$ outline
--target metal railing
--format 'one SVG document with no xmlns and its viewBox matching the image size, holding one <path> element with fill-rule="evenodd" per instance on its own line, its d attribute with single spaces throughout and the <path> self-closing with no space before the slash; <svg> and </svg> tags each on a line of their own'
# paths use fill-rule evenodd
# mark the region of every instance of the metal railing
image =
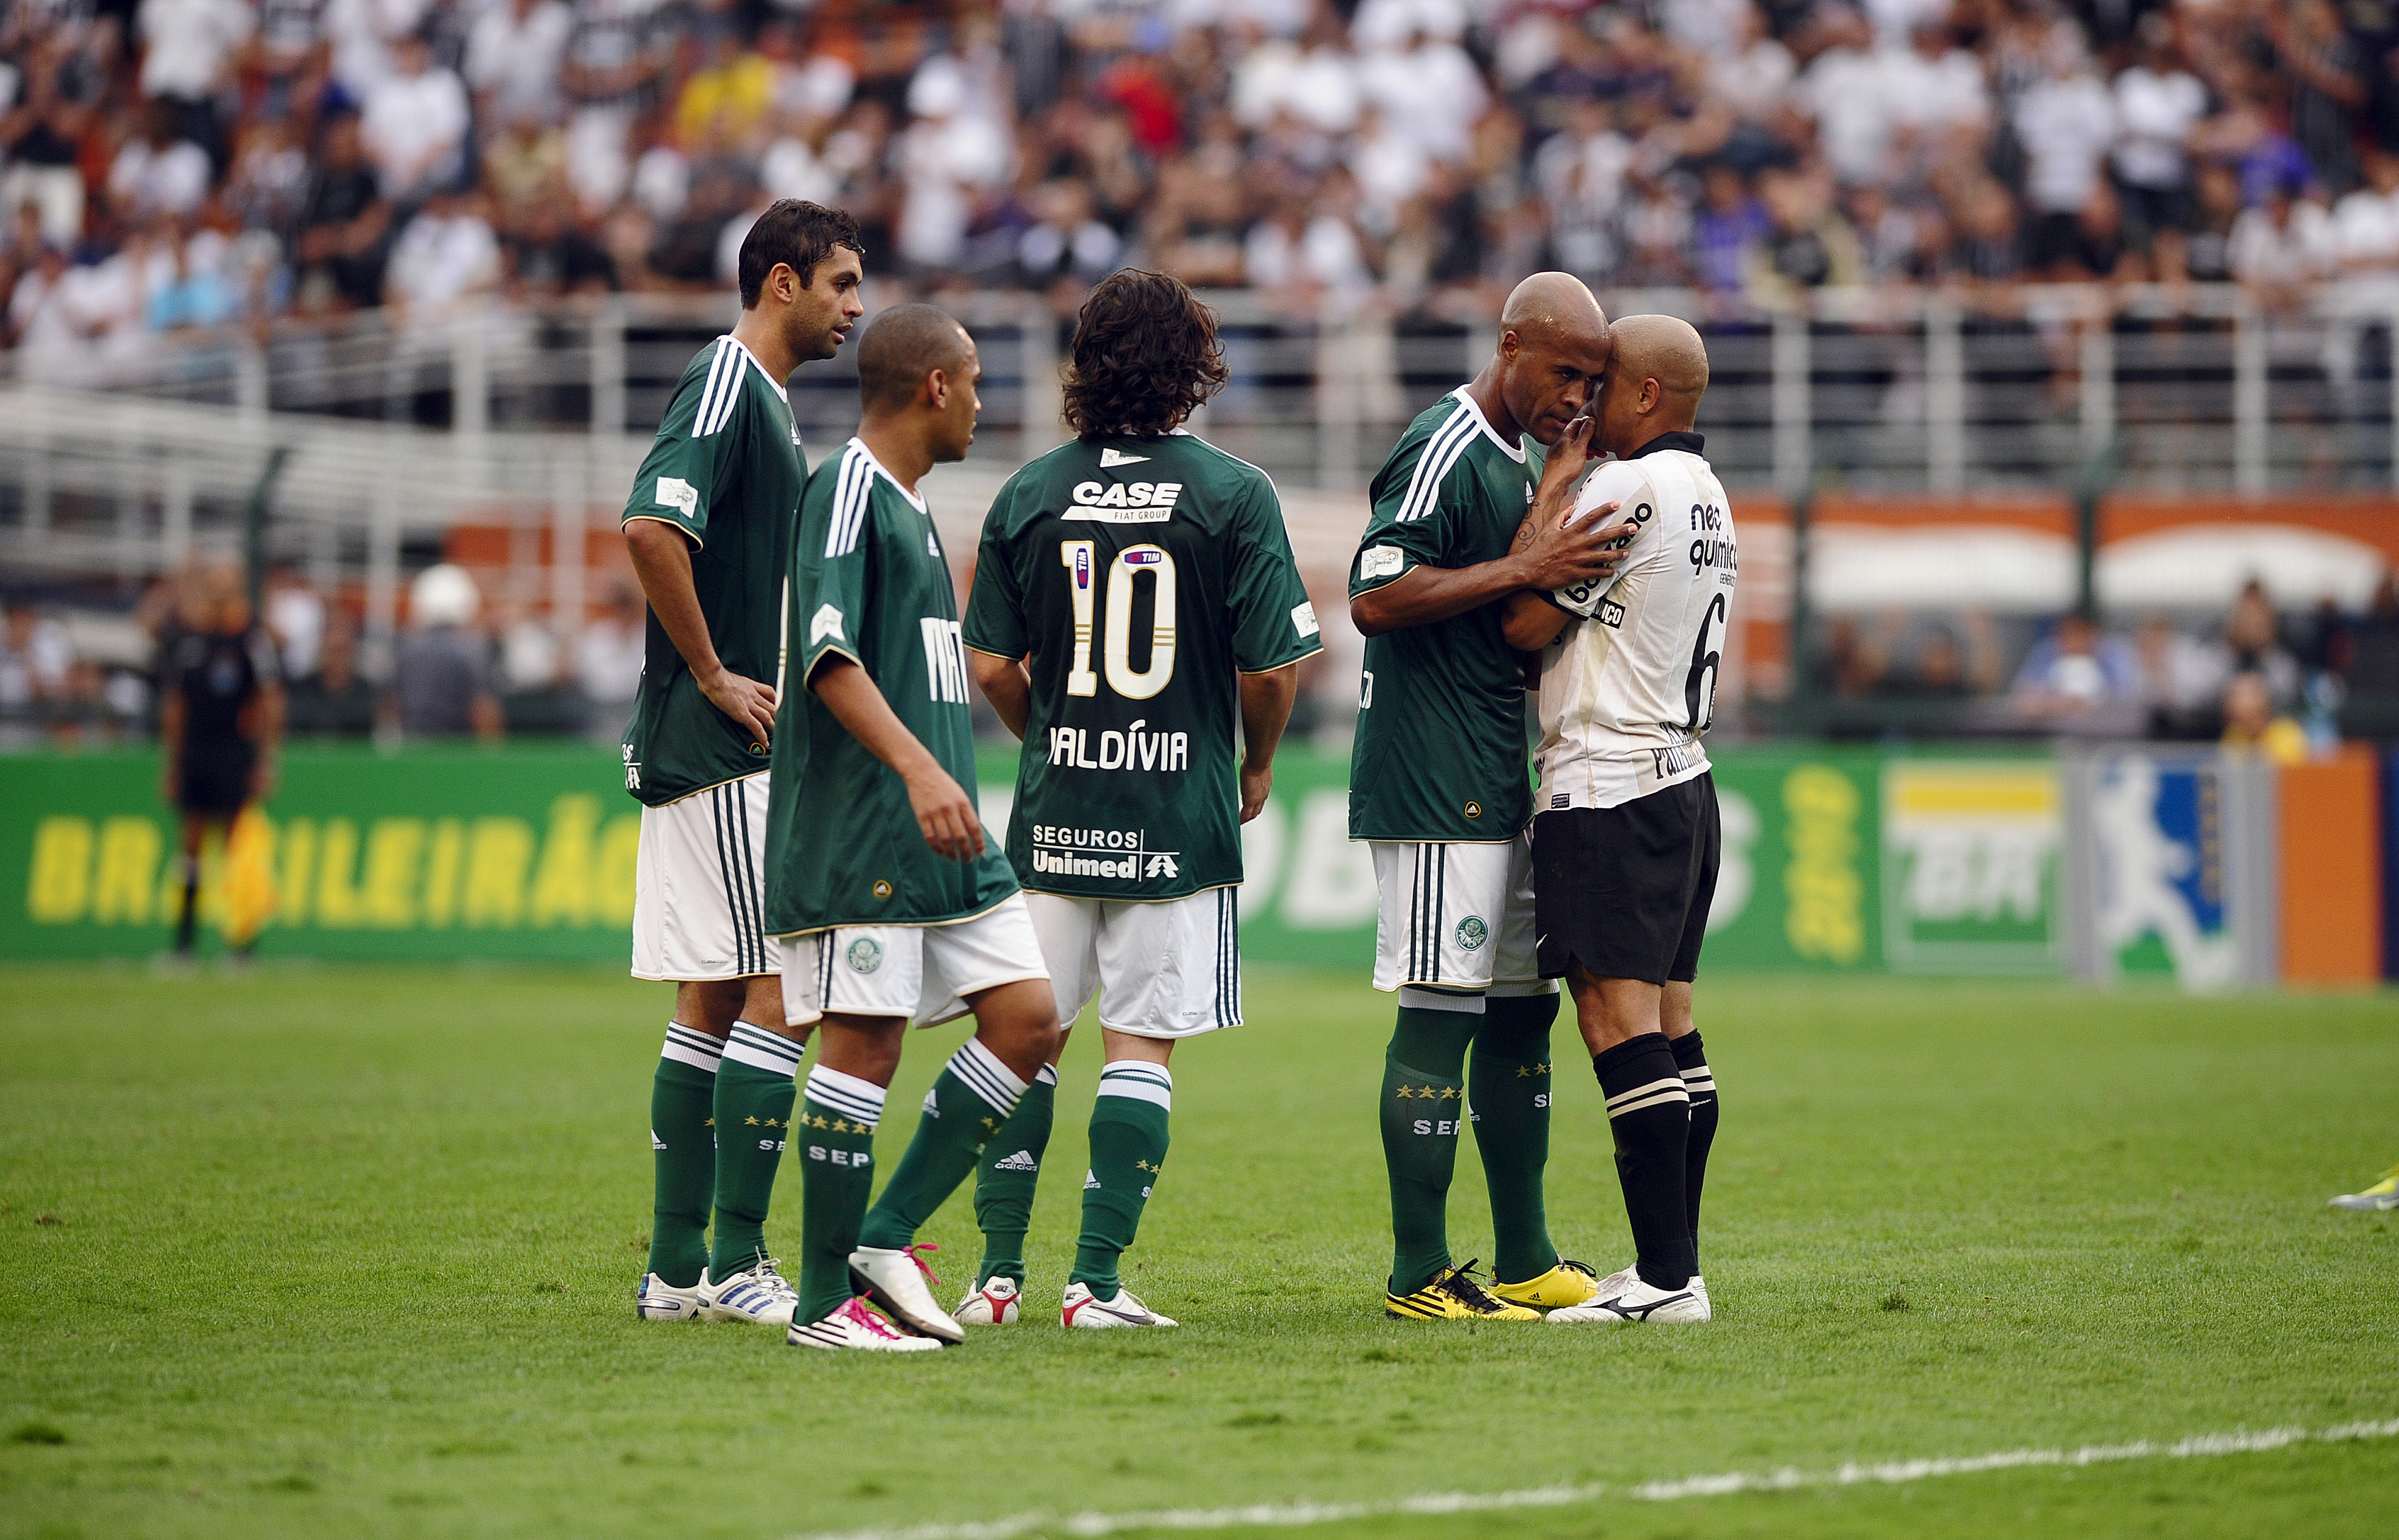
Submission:
<svg viewBox="0 0 2399 1540">
<path fill-rule="evenodd" d="M 2399 487 L 2399 373 L 2391 367 L 2399 282 L 2324 285 L 2295 308 L 2272 311 L 2237 286 L 2059 286 L 1976 292 L 1904 289 L 1822 290 L 1782 311 L 1679 290 L 1605 293 L 1611 313 L 1662 311 L 1691 318 L 1709 339 L 1714 382 L 1703 416 L 1713 458 L 1728 485 L 1786 489 L 1810 479 L 1868 491 L 1942 494 L 2059 487 L 2095 453 L 2113 445 L 2126 487 L 2257 493 L 2296 488 Z M 205 338 L 160 337 L 129 362 L 94 355 L 5 360 L 16 378 L 264 412 L 295 412 L 449 430 L 468 439 L 502 430 L 646 435 L 693 351 L 732 321 L 729 300 L 626 294 L 533 307 L 489 305 L 443 317 L 400 319 L 381 311 Z M 1256 290 L 1209 293 L 1222 318 L 1232 384 L 1203 413 L 1202 431 L 1290 483 L 1335 490 L 1362 487 L 1402 426 L 1488 358 L 1493 327 L 1375 315 L 1313 319 Z M 983 354 L 985 415 L 977 456 L 1014 464 L 1058 439 L 1057 363 L 1068 324 L 1039 296 L 983 291 L 957 304 Z M 794 376 L 793 408 L 812 445 L 837 439 L 856 422 L 855 364 L 847 354 Z"/>
</svg>

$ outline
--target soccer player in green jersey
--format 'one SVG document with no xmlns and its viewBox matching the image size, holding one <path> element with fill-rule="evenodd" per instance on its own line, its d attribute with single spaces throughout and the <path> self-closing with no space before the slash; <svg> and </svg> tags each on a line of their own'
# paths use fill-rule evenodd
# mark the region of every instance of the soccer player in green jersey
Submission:
<svg viewBox="0 0 2399 1540">
<path fill-rule="evenodd" d="M 1105 1057 L 1091 1122 L 1079 1246 L 1061 1306 L 1065 1327 L 1174 1326 L 1122 1288 L 1118 1269 L 1166 1157 L 1174 1043 L 1241 1022 L 1236 886 L 1242 878 L 1238 824 L 1261 811 L 1271 783 L 1273 756 L 1294 702 L 1297 661 L 1321 650 L 1318 622 L 1294 562 L 1276 491 L 1267 474 L 1184 431 L 1182 422 L 1227 379 L 1213 314 L 1173 277 L 1125 269 L 1097 286 L 1082 308 L 1064 388 L 1064 416 L 1078 437 L 1020 470 L 995 499 L 984 527 L 964 636 L 981 689 L 1024 744 L 1008 843 L 1066 1020 L 1097 995 Z M 987 1242 L 976 1286 L 956 1314 L 968 1325 L 1014 1320 L 1023 1277 L 1023 1242 L 1052 1116 L 1055 1071 L 1047 1067 L 988 1149 L 978 1178 L 977 1214 Z"/>
<path fill-rule="evenodd" d="M 623 534 L 648 602 L 644 668 L 622 747 L 627 790 L 642 803 L 631 970 L 635 978 L 676 981 L 677 995 L 652 1091 L 655 1212 L 648 1265 L 636 1298 L 642 1320 L 730 1319 L 789 1326 L 795 1295 L 765 1250 L 763 1227 L 795 1093 L 794 1073 L 806 1038 L 786 1027 L 775 955 L 763 923 L 767 760 L 779 662 L 782 573 L 806 471 L 783 383 L 802 361 L 833 357 L 861 314 L 861 233 L 847 213 L 784 199 L 760 216 L 739 249 L 740 320 L 687 365 L 625 507 Z"/>
<path fill-rule="evenodd" d="M 1350 788 L 1350 837 L 1371 842 L 1379 898 L 1375 987 L 1400 994 L 1379 1105 L 1393 1213 L 1395 1253 L 1384 1305 L 1396 1317 L 1538 1319 L 1540 1309 L 1582 1304 L 1596 1286 L 1595 1270 L 1560 1258 L 1547 1231 L 1542 1196 L 1550 1103 L 1549 1036 L 1559 1001 L 1536 959 L 1529 834 L 1532 814 L 1524 703 L 1526 660 L 1505 641 L 1498 601 L 1520 588 L 1561 588 L 1607 571 L 1620 555 L 1606 547 L 1630 532 L 1595 517 L 1567 528 L 1562 516 L 1589 462 L 1586 412 L 1610 358 L 1608 322 L 1585 285 L 1552 272 L 1529 277 L 1509 296 L 1496 356 L 1478 376 L 1414 420 L 1371 484 L 1372 513 L 1350 575 L 1351 615 L 1367 641 Z M 1471 1121 L 1485 1169 L 1495 1227 L 1494 1283 L 1487 1290 L 1449 1255 L 1444 1216 L 1458 1132 Z M 1524 439 L 1550 448 L 1538 474 Z"/>
<path fill-rule="evenodd" d="M 916 482 L 935 464 L 962 458 L 973 438 L 980 369 L 973 344 L 955 320 L 929 305 L 900 305 L 875 318 L 858 349 L 863 415 L 859 434 L 808 481 L 788 582 L 790 663 L 772 744 L 766 928 L 781 939 L 784 1011 L 793 1027 L 818 1026 L 821 1053 L 807 1080 L 793 1142 L 803 1157 L 804 1204 L 800 1297 L 788 1342 L 827 1349 L 910 1350 L 962 1341 L 960 1326 L 932 1300 L 913 1241 L 917 1229 L 975 1169 L 984 1145 L 1057 1051 L 1058 1016 L 1031 918 L 1005 856 L 987 844 L 976 804 L 968 667 L 947 561 Z M 971 1012 L 978 1029 L 937 1077 L 910 1145 L 871 1212 L 873 1142 L 909 1020 L 929 1026 Z M 861 1289 L 903 1331 L 856 1297 Z"/>
</svg>

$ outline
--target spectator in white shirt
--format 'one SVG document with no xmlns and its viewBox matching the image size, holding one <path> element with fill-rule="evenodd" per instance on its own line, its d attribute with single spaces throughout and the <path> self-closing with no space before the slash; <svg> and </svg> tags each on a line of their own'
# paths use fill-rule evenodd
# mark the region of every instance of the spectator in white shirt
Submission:
<svg viewBox="0 0 2399 1540">
<path fill-rule="evenodd" d="M 585 625 L 575 648 L 575 675 L 586 697 L 601 707 L 620 709 L 630 705 L 637 692 L 644 660 L 644 615 L 643 604 L 621 585 L 613 590 L 606 615 Z"/>
<path fill-rule="evenodd" d="M 425 40 L 413 34 L 400 40 L 393 50 L 394 73 L 369 95 L 361 117 L 361 135 L 370 158 L 377 169 L 384 196 L 396 202 L 410 202 L 457 182 L 465 168 L 463 148 L 469 119 L 469 102 L 463 84 L 454 72 L 436 66 Z"/>
<path fill-rule="evenodd" d="M 967 112 L 968 85 L 956 71 L 921 71 L 910 86 L 908 104 L 916 118 L 901 137 L 898 153 L 905 190 L 895 234 L 901 256 L 911 264 L 932 269 L 952 267 L 961 259 L 977 193 L 1005 181 L 1010 169 L 1010 140 L 997 125 Z"/>
<path fill-rule="evenodd" d="M 2032 220 L 2032 266 L 2043 271 L 2079 259 L 2083 243 L 2079 219 L 2098 186 L 2103 163 L 2118 134 L 2113 98 L 2093 72 L 2079 45 L 2053 34 L 2044 59 L 2045 75 L 2017 99 L 2012 121 L 2026 156 L 2023 193 Z"/>
<path fill-rule="evenodd" d="M 2184 232 L 2195 217 L 2188 142 L 2206 112 L 2206 91 L 2199 80 L 2181 66 L 2166 17 L 2156 12 L 2143 20 L 2139 61 L 2117 76 L 2112 88 L 2119 133 L 2112 156 L 2118 180 L 2121 184 L 2128 233 L 2136 248 L 2147 248 L 2159 278 L 2173 281 L 2185 274 Z"/>
<path fill-rule="evenodd" d="M 111 164 L 108 189 L 116 205 L 143 220 L 162 213 L 182 216 L 195 211 L 206 198 L 212 177 L 208 155 L 199 145 L 177 135 L 178 115 L 169 102 L 154 101 L 148 109 L 146 133 L 127 142 Z"/>
<path fill-rule="evenodd" d="M 1606 105 L 1594 99 L 1578 99 L 1569 104 L 1565 128 L 1544 142 L 1534 157 L 1533 177 L 1552 217 L 1552 244 L 1560 266 L 1590 279 L 1612 274 L 1619 255 L 1617 223 L 1626 177 L 1633 163 L 1634 145 L 1612 126 Z"/>
<path fill-rule="evenodd" d="M 2356 275 L 2388 275 L 2399 271 L 2399 155 L 2388 150 L 2376 149 L 2367 151 L 2364 165 L 2366 185 L 2343 196 L 2332 210 L 2332 238 L 2338 263 L 2343 273 Z"/>
<path fill-rule="evenodd" d="M 1252 130 L 1264 129 L 1280 113 L 1288 113 L 1315 130 L 1328 134 L 1345 134 L 1354 128 L 1362 103 L 1357 64 L 1337 15 L 1321 7 L 1298 45 L 1280 40 L 1262 42 L 1249 50 L 1236 69 L 1230 99 L 1235 119 Z M 1411 105 L 1411 113 L 1421 112 L 1421 103 Z"/>
<path fill-rule="evenodd" d="M 143 47 L 139 84 L 143 96 L 196 105 L 208 101 L 224 82 L 234 50 L 250 36 L 255 20 L 251 7 L 240 0 L 142 0 L 136 24 Z"/>
<path fill-rule="evenodd" d="M 386 302 L 417 316 L 434 316 L 495 286 L 502 276 L 501 253 L 494 230 L 472 197 L 444 189 L 434 194 L 403 230 L 394 247 L 386 274 Z"/>
<path fill-rule="evenodd" d="M 2270 187 L 2261 204 L 2245 209 L 2232 226 L 2227 257 L 2232 273 L 2268 308 L 2290 308 L 2302 301 L 2308 285 L 2332 273 L 2337 260 L 2330 218 L 2320 204 L 2299 197 L 2300 188 L 2284 182 Z"/>
<path fill-rule="evenodd" d="M 1490 96 L 1473 61 L 1461 47 L 1420 28 L 1405 48 L 1371 52 L 1360 64 L 1358 74 L 1363 102 L 1376 107 L 1389 123 L 1413 136 L 1430 158 L 1457 165 L 1467 160 L 1472 129 L 1489 105 Z"/>
<path fill-rule="evenodd" d="M 496 0 L 476 20 L 469 33 L 464 65 L 467 79 L 491 122 L 506 122 L 528 115 L 550 121 L 562 106 L 559 77 L 573 15 L 562 0 Z"/>
<path fill-rule="evenodd" d="M 1744 120 L 1762 121 L 1783 106 L 1797 70 L 1790 50 L 1770 35 L 1769 20 L 1762 8 L 1753 3 L 1737 7 L 1728 46 L 1709 61 L 1707 88 L 1716 102 Z"/>
</svg>

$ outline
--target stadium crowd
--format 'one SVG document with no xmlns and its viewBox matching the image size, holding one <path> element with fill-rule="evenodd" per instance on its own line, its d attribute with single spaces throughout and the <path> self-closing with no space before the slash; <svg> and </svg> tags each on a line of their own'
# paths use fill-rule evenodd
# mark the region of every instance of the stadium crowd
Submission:
<svg viewBox="0 0 2399 1540">
<path fill-rule="evenodd" d="M 0 11 L 0 284 L 16 348 L 135 347 L 144 332 L 383 304 L 421 312 L 489 291 L 531 297 L 599 289 L 721 289 L 753 211 L 780 195 L 842 204 L 867 230 L 869 270 L 928 292 L 960 284 L 1079 290 L 1128 261 L 1171 269 L 1195 284 L 1274 290 L 1299 313 L 1377 304 L 1398 314 L 1484 315 L 1513 277 L 1548 264 L 1604 285 L 1683 285 L 1760 299 L 1815 285 L 2237 278 L 2273 291 L 2339 271 L 2399 271 L 2399 20 L 2381 0 L 1660 0 L 1593 6 L 1495 0 L 1005 0 L 997 7 L 806 0 L 11 0 Z"/>
</svg>

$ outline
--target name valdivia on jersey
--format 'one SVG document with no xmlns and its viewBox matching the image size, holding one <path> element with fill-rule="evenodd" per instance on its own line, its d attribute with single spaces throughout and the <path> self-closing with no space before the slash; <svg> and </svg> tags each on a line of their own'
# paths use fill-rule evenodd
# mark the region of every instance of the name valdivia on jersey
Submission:
<svg viewBox="0 0 2399 1540">
<path fill-rule="evenodd" d="M 1090 729 L 1062 726 L 1049 728 L 1049 763 L 1053 765 L 1090 770 L 1184 772 L 1189 768 L 1189 735 L 1185 732 L 1160 733 L 1145 731 L 1146 719 L 1135 720 L 1125 731 L 1105 730 L 1097 735 L 1095 758 L 1094 740 Z"/>
<path fill-rule="evenodd" d="M 1145 830 L 1092 829 L 1037 824 L 1030 826 L 1034 871 L 1061 876 L 1116 878 L 1133 882 L 1178 875 L 1178 853 L 1147 849 Z"/>
</svg>

